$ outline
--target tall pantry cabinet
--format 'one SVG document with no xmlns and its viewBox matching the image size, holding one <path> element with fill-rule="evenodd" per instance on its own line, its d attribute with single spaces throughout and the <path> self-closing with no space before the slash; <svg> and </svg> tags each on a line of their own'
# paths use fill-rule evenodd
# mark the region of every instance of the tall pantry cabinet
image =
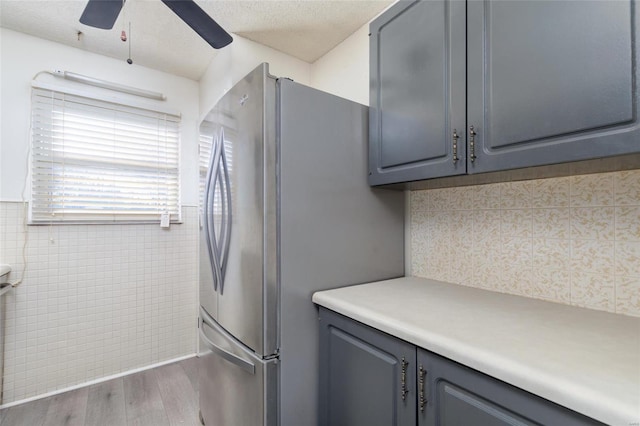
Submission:
<svg viewBox="0 0 640 426">
<path fill-rule="evenodd" d="M 371 98 L 370 121 L 370 184 L 375 185 L 518 168 L 640 152 L 640 135 L 638 82 L 640 74 L 637 24 L 640 14 L 634 0 L 607 1 L 519 0 L 487 1 L 437 0 L 403 1 L 394 5 L 371 24 L 370 47 Z"/>
</svg>

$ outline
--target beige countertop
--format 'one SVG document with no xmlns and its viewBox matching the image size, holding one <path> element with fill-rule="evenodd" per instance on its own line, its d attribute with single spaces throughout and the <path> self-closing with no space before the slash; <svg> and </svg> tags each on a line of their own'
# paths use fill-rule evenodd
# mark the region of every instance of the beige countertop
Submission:
<svg viewBox="0 0 640 426">
<path fill-rule="evenodd" d="M 607 424 L 626 426 L 640 425 L 640 318 L 625 316 L 488 291 L 420 278 L 407 277 L 319 292 L 313 294 L 313 302 L 404 340 L 453 360 Z"/>
</svg>

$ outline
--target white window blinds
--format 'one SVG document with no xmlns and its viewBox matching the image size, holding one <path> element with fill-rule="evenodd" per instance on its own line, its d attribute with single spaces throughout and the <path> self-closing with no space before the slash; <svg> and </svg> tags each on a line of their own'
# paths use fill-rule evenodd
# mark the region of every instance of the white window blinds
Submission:
<svg viewBox="0 0 640 426">
<path fill-rule="evenodd" d="M 159 220 L 162 213 L 170 213 L 172 222 L 180 220 L 179 185 L 179 133 L 180 117 L 158 112 L 46 89 L 34 87 L 32 91 L 32 189 L 31 222 L 138 221 Z"/>
</svg>

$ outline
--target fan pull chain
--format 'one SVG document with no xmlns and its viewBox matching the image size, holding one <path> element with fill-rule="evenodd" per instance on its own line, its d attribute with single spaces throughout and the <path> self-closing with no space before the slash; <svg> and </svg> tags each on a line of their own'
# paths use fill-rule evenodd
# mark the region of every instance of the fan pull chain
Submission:
<svg viewBox="0 0 640 426">
<path fill-rule="evenodd" d="M 128 57 L 126 61 L 129 64 L 133 64 L 131 57 L 131 23 L 129 20 L 128 26 L 128 30 L 129 36 L 127 36 L 127 32 L 123 28 L 121 32 L 120 38 L 122 42 L 128 42 Z M 128 10 L 125 6 L 126 0 L 122 0 L 122 10 L 124 10 L 124 20 L 126 23 L 128 16 Z"/>
<path fill-rule="evenodd" d="M 133 64 L 133 62 L 131 58 L 131 24 L 129 21 L 129 44 L 128 42 L 129 53 L 127 61 L 128 64 Z"/>
</svg>

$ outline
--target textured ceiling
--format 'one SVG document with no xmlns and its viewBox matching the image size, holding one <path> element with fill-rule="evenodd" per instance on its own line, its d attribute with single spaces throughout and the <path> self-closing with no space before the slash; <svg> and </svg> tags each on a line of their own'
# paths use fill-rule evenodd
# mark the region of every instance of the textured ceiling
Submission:
<svg viewBox="0 0 640 426">
<path fill-rule="evenodd" d="M 131 44 L 131 56 L 134 63 L 196 80 L 200 78 L 216 52 L 172 12 L 158 0 L 128 0 L 112 30 L 102 30 L 88 27 L 79 23 L 79 18 L 86 4 L 85 0 L 0 0 L 0 23 L 2 27 L 25 33 L 115 58 L 127 59 L 129 45 L 120 41 L 120 31 L 127 30 Z M 273 48 L 310 63 L 315 61 L 342 41 L 388 6 L 394 0 L 337 0 L 333 1 L 315 0 L 282 1 L 277 0 L 243 1 L 196 0 L 197 4 L 228 31 Z"/>
</svg>

